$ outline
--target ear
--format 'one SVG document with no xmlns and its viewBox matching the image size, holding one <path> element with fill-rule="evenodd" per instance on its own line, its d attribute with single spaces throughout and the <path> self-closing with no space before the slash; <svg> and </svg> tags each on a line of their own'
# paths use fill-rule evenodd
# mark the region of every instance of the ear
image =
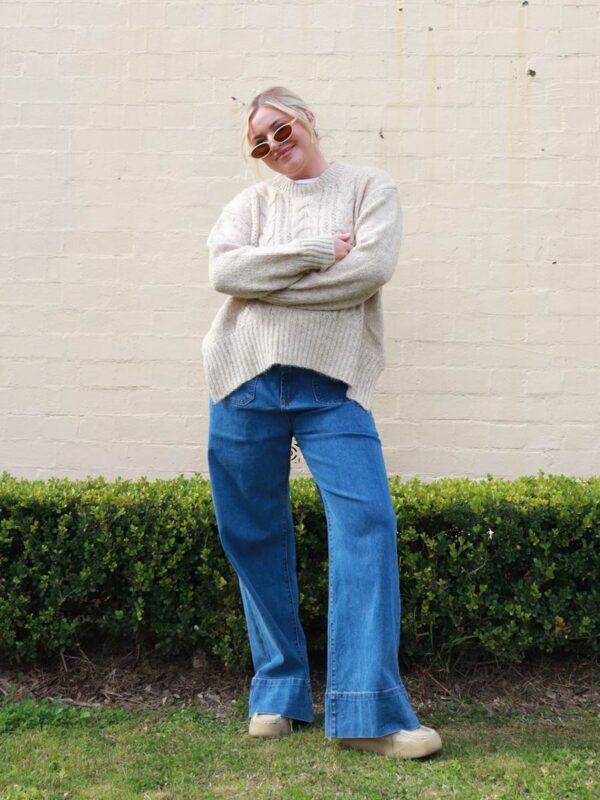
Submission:
<svg viewBox="0 0 600 800">
<path fill-rule="evenodd" d="M 313 113 L 309 110 L 306 110 L 306 115 L 309 120 L 310 121 L 312 126 L 315 127 L 315 117 Z"/>
</svg>

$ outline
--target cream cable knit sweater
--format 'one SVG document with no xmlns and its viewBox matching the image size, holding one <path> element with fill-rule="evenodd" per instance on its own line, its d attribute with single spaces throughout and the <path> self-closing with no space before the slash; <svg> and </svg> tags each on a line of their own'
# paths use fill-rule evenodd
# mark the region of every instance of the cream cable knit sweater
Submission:
<svg viewBox="0 0 600 800">
<path fill-rule="evenodd" d="M 370 411 L 375 385 L 385 365 L 381 287 L 391 279 L 396 266 L 401 240 L 401 213 L 397 187 L 388 173 L 377 167 L 357 166 L 333 160 L 314 183 L 295 183 L 282 174 L 243 189 L 225 206 L 208 237 L 210 286 L 227 295 L 202 343 L 204 369 L 211 398 L 217 403 L 242 383 L 278 363 L 310 368 L 348 383 L 347 396 Z M 351 232 L 353 248 L 347 256 L 336 262 L 333 233 Z"/>
</svg>

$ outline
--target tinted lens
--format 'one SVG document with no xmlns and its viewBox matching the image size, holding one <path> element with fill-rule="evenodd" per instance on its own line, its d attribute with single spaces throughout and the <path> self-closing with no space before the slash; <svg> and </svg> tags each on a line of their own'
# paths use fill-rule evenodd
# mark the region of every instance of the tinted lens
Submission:
<svg viewBox="0 0 600 800">
<path fill-rule="evenodd" d="M 268 153 L 270 149 L 268 142 L 263 142 L 254 147 L 251 151 L 251 156 L 255 158 L 261 158 L 265 157 Z"/>
<path fill-rule="evenodd" d="M 289 124 L 285 124 L 274 132 L 273 136 L 274 140 L 280 143 L 284 141 L 290 137 L 292 130 L 292 126 Z"/>
</svg>

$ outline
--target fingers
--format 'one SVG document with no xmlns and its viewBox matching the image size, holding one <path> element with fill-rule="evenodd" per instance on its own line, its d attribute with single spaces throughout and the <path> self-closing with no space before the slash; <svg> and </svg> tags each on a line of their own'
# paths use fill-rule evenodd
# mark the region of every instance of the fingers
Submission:
<svg viewBox="0 0 600 800">
<path fill-rule="evenodd" d="M 347 254 L 353 246 L 350 241 L 352 234 L 350 233 L 339 233 L 333 235 L 336 240 L 336 249 L 338 246 L 341 250 L 345 249 Z"/>
<path fill-rule="evenodd" d="M 352 233 L 344 232 L 346 233 L 340 233 L 334 234 L 335 250 L 335 257 L 336 261 L 343 259 L 352 249 L 353 246 L 350 240 Z"/>
<path fill-rule="evenodd" d="M 352 245 L 340 238 L 336 238 L 335 243 L 335 260 L 339 261 L 343 258 L 345 258 L 352 249 Z"/>
</svg>

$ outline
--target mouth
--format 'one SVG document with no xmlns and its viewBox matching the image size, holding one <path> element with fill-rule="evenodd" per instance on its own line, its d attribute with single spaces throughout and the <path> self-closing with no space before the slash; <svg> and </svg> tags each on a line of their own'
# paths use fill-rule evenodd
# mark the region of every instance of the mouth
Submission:
<svg viewBox="0 0 600 800">
<path fill-rule="evenodd" d="M 280 160 L 281 158 L 285 158 L 289 152 L 293 149 L 294 145 L 291 145 L 278 153 L 275 158 L 275 160 Z"/>
</svg>

